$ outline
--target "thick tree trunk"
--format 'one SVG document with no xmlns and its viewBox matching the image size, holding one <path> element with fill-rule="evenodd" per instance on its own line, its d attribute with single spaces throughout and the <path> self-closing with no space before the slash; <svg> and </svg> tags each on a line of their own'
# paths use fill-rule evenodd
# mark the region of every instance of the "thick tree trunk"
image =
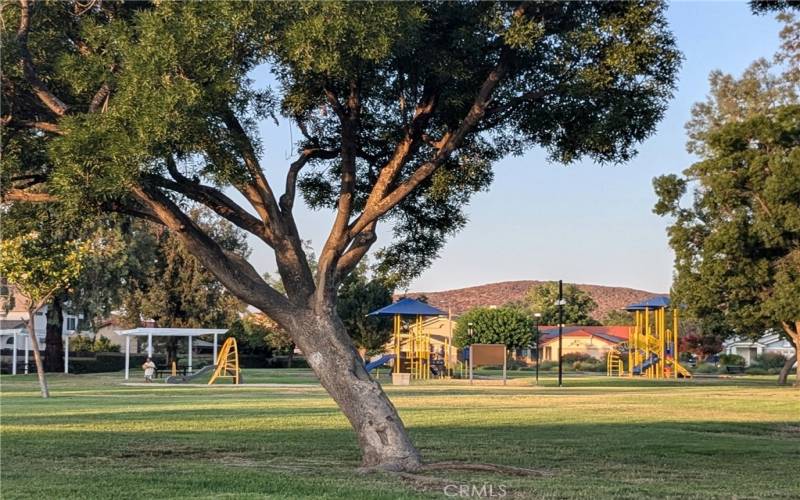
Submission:
<svg viewBox="0 0 800 500">
<path fill-rule="evenodd" d="M 63 306 L 61 298 L 55 295 L 48 309 L 46 327 L 44 369 L 48 372 L 63 372 L 64 348 L 62 336 L 63 328 Z"/>
<path fill-rule="evenodd" d="M 38 340 L 35 333 L 35 321 L 34 323 L 35 311 L 40 308 L 29 310 L 28 328 L 28 333 L 32 349 L 37 372 L 38 379 L 42 396 L 44 398 L 49 398 L 49 390 L 47 384 L 43 362 L 39 347 Z"/>
<path fill-rule="evenodd" d="M 790 372 L 792 367 L 797 360 L 797 355 L 794 355 L 786 360 L 784 365 L 779 373 L 778 382 L 779 385 L 787 385 L 788 376 Z M 798 363 L 798 369 L 800 372 L 800 363 Z M 798 374 L 798 380 L 800 380 L 800 374 Z"/>
<path fill-rule="evenodd" d="M 800 321 L 795 321 L 793 325 L 784 321 L 782 324 L 785 332 L 795 347 L 795 355 L 786 361 L 779 375 L 779 384 L 783 385 L 787 384 L 788 374 L 791 369 L 793 362 L 797 362 L 795 384 L 795 387 L 800 388 Z"/>
<path fill-rule="evenodd" d="M 381 468 L 389 470 L 414 470 L 420 466 L 420 455 L 412 443 L 397 411 L 382 389 L 379 383 L 373 380 L 366 371 L 364 365 L 342 323 L 335 313 L 316 313 L 307 311 L 297 316 L 290 333 L 324 387 L 337 403 L 355 430 L 362 453 L 362 467 Z"/>
<path fill-rule="evenodd" d="M 177 354 L 178 352 L 178 337 L 169 337 L 166 343 L 166 348 L 167 354 L 166 365 L 168 369 L 171 369 L 172 362 L 178 363 L 178 358 Z"/>
</svg>

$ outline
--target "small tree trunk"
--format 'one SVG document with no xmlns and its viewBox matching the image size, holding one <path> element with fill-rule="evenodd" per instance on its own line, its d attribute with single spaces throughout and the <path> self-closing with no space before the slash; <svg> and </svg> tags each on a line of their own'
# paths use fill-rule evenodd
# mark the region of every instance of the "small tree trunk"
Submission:
<svg viewBox="0 0 800 500">
<path fill-rule="evenodd" d="M 177 359 L 178 343 L 178 337 L 169 337 L 166 343 L 167 356 L 166 365 L 168 369 L 171 367 L 173 360 L 177 365 L 178 357 Z"/>
<path fill-rule="evenodd" d="M 35 311 L 41 308 L 41 304 L 39 307 L 29 309 L 28 328 L 28 334 L 33 351 L 34 359 L 37 371 L 37 374 L 42 396 L 44 398 L 49 398 L 49 390 L 47 384 L 42 356 L 39 350 L 39 346 L 35 331 Z"/>
<path fill-rule="evenodd" d="M 788 376 L 790 372 L 792 367 L 797 360 L 797 355 L 793 355 L 785 361 L 784 365 L 779 373 L 778 382 L 779 385 L 787 385 Z"/>
<path fill-rule="evenodd" d="M 785 322 L 783 324 L 784 330 L 794 345 L 795 347 L 795 355 L 786 361 L 779 375 L 778 383 L 781 385 L 785 385 L 788 380 L 788 375 L 794 363 L 797 362 L 796 372 L 795 387 L 800 388 L 800 360 L 797 355 L 800 355 L 800 321 L 796 321 L 793 326 Z"/>
<path fill-rule="evenodd" d="M 46 327 L 44 367 L 46 372 L 63 372 L 64 347 L 62 338 L 63 326 L 63 307 L 61 299 L 57 294 L 53 299 L 47 313 L 47 322 Z"/>
<path fill-rule="evenodd" d="M 287 368 L 291 368 L 293 360 L 294 352 L 296 346 L 294 343 L 290 345 L 288 354 L 287 359 Z"/>
<path fill-rule="evenodd" d="M 382 389 L 379 383 L 373 380 L 366 371 L 363 363 L 341 321 L 334 313 L 316 313 L 308 311 L 299 316 L 289 331 L 323 386 L 333 398 L 350 422 L 356 433 L 362 454 L 362 466 L 392 470 L 414 470 L 420 466 L 420 455 L 413 445 L 395 408 Z"/>
</svg>

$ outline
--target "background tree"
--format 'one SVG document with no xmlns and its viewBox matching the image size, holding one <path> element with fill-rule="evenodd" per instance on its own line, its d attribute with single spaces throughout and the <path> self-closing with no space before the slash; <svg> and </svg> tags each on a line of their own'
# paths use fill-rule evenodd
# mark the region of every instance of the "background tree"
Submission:
<svg viewBox="0 0 800 500">
<path fill-rule="evenodd" d="M 28 313 L 27 328 L 38 376 L 42 398 L 48 398 L 49 394 L 44 368 L 35 329 L 35 313 L 47 304 L 52 297 L 67 287 L 80 273 L 82 258 L 90 251 L 88 242 L 73 241 L 66 243 L 58 241 L 49 241 L 46 236 L 38 233 L 29 233 L 14 237 L 4 237 L 0 242 L 0 275 L 15 286 L 17 290 L 28 302 Z"/>
<path fill-rule="evenodd" d="M 460 316 L 454 330 L 453 344 L 458 347 L 463 347 L 476 343 L 494 343 L 505 344 L 509 350 L 527 347 L 531 345 L 534 329 L 534 323 L 531 317 L 519 309 L 502 307 L 504 308 L 475 308 Z"/>
<path fill-rule="evenodd" d="M 87 321 L 77 325 L 77 331 L 89 326 L 96 316 L 106 317 L 112 307 L 119 305 L 120 290 L 125 290 L 125 277 L 128 273 L 127 243 L 120 226 L 126 217 L 113 214 L 99 219 L 83 219 L 69 216 L 61 210 L 58 204 L 48 203 L 44 204 L 18 204 L 6 208 L 3 214 L 3 238 L 12 238 L 33 233 L 38 234 L 50 244 L 59 247 L 78 241 L 96 241 L 102 244 L 103 251 L 85 254 L 79 274 L 72 279 L 69 287 L 64 287 L 53 293 L 47 304 L 44 367 L 46 372 L 63 372 L 63 350 L 64 314 L 68 313 L 84 317 Z"/>
<path fill-rule="evenodd" d="M 602 321 L 602 324 L 607 326 L 622 325 L 635 325 L 635 319 L 632 313 L 627 311 L 619 310 L 610 310 L 605 316 Z"/>
<path fill-rule="evenodd" d="M 493 161 L 533 146 L 545 147 L 553 160 L 566 163 L 587 156 L 599 162 L 623 162 L 635 155 L 635 146 L 653 132 L 671 94 L 680 57 L 664 17 L 664 5 L 654 2 L 445 2 L 441 3 L 337 2 L 97 2 L 89 9 L 78 3 L 19 1 L 18 8 L 5 9 L 2 28 L 4 122 L 9 153 L 2 156 L 4 201 L 56 200 L 78 211 L 125 211 L 167 226 L 186 248 L 238 298 L 267 314 L 293 337 L 322 383 L 350 421 L 359 439 L 364 465 L 408 469 L 419 467 L 420 459 L 392 403 L 366 371 L 335 309 L 338 286 L 376 243 L 378 226 L 392 224 L 394 240 L 378 252 L 380 273 L 395 284 L 415 277 L 431 262 L 449 235 L 465 224 L 463 209 L 472 194 L 489 186 Z M 271 287 L 245 259 L 226 250 L 184 212 L 188 200 L 205 205 L 273 249 L 285 296 Z M 301 133 L 297 159 L 287 167 L 281 196 L 262 168 L 256 121 L 279 113 L 294 122 Z M 335 212 L 329 235 L 321 248 L 316 276 L 310 270 L 293 213 L 298 188 L 308 206 Z M 280 82 L 276 93 L 253 88 L 250 71 L 267 62 Z"/>
<path fill-rule="evenodd" d="M 140 235 L 150 244 L 141 257 L 146 258 L 148 264 L 128 286 L 129 293 L 122 297 L 122 307 L 125 312 L 125 321 L 132 326 L 138 326 L 143 319 L 153 319 L 159 327 L 194 328 L 227 328 L 236 322 L 245 308 L 244 304 L 228 292 L 216 278 L 206 270 L 186 247 L 185 243 L 171 231 L 146 222 L 147 227 L 145 233 Z M 217 218 L 207 210 L 196 209 L 189 211 L 192 221 L 204 230 L 227 251 L 245 258 L 250 253 L 244 233 L 228 222 Z M 178 337 L 170 337 L 165 342 L 168 365 L 177 360 Z"/>
<path fill-rule="evenodd" d="M 348 333 L 357 347 L 364 350 L 367 355 L 379 353 L 392 336 L 392 322 L 389 318 L 383 317 L 367 316 L 369 312 L 393 303 L 393 292 L 380 279 L 370 279 L 367 274 L 366 262 L 362 262 L 351 274 L 344 279 L 338 290 L 337 303 L 337 312 L 343 322 Z"/>
<path fill-rule="evenodd" d="M 723 336 L 716 334 L 705 334 L 694 332 L 680 335 L 679 343 L 681 352 L 688 352 L 694 354 L 702 362 L 709 356 L 720 353 L 723 346 Z"/>
<path fill-rule="evenodd" d="M 515 306 L 525 310 L 530 314 L 538 313 L 542 315 L 539 322 L 543 325 L 557 325 L 559 321 L 559 309 L 556 303 L 559 297 L 558 282 L 548 282 L 547 283 L 531 287 L 524 298 Z M 564 324 L 581 325 L 599 325 L 599 322 L 592 318 L 591 314 L 597 308 L 597 304 L 588 293 L 581 290 L 573 284 L 563 284 L 563 297 L 566 303 L 563 307 L 563 318 Z"/>
<path fill-rule="evenodd" d="M 654 210 L 657 214 L 674 216 L 674 222 L 667 231 L 676 257 L 675 292 L 691 316 L 698 320 L 705 334 L 726 337 L 736 336 L 756 338 L 771 330 L 781 331 L 800 349 L 800 243 L 800 125 L 799 82 L 791 73 L 781 73 L 784 67 L 761 60 L 756 62 L 738 80 L 728 75 L 712 74 L 710 99 L 693 107 L 693 118 L 687 126 L 690 133 L 690 149 L 702 158 L 685 170 L 683 176 L 669 175 L 655 179 L 654 184 L 659 200 Z M 797 44 L 786 44 L 777 61 L 797 60 L 800 48 Z M 691 186 L 693 203 L 687 209 L 680 202 Z M 782 31 L 782 37 L 797 36 L 797 25 L 787 21 L 791 29 Z M 784 383 L 789 369 L 797 359 L 789 359 L 779 380 Z"/>
</svg>

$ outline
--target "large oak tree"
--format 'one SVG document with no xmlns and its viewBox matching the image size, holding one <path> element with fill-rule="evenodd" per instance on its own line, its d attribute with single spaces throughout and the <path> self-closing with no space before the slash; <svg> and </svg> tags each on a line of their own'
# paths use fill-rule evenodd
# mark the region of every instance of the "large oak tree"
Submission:
<svg viewBox="0 0 800 500">
<path fill-rule="evenodd" d="M 396 411 L 378 383 L 369 377 L 336 311 L 336 288 L 376 243 L 379 227 L 392 229 L 395 238 L 377 253 L 382 274 L 401 282 L 420 272 L 435 256 L 447 237 L 466 223 L 463 208 L 473 193 L 488 187 L 494 160 L 541 146 L 559 163 L 587 156 L 599 162 L 623 162 L 635 154 L 635 145 L 653 132 L 671 94 L 680 58 L 664 18 L 664 5 L 654 2 L 503 2 L 357 3 L 329 2 L 141 2 L 20 2 L 3 10 L 3 139 L 9 145 L 3 159 L 3 198 L 8 202 L 56 199 L 77 210 L 122 211 L 166 225 L 235 296 L 261 310 L 288 332 L 356 431 L 365 466 L 405 469 L 417 468 L 421 460 Z M 185 213 L 187 200 L 203 204 L 273 248 L 285 295 L 270 287 L 246 260 L 225 250 Z M 258 120 L 279 113 L 303 131 L 296 158 L 276 181 L 280 159 L 266 155 L 255 133 Z M 317 274 L 310 271 L 293 211 L 299 190 L 309 207 L 333 211 L 333 221 L 320 255 Z M 271 92 L 255 88 L 248 74 L 267 63 L 281 84 Z"/>
</svg>

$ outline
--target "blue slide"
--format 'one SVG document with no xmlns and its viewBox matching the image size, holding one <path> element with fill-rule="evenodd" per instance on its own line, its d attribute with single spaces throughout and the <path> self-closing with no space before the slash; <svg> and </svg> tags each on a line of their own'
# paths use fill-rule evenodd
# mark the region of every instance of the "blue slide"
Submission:
<svg viewBox="0 0 800 500">
<path fill-rule="evenodd" d="M 385 354 L 380 358 L 367 364 L 366 365 L 366 371 L 370 372 L 375 369 L 384 365 L 395 358 L 395 354 Z"/>
<path fill-rule="evenodd" d="M 650 357 L 639 365 L 635 366 L 633 369 L 633 375 L 639 375 L 643 373 L 643 371 L 659 361 L 659 357 L 653 353 Z"/>
</svg>

